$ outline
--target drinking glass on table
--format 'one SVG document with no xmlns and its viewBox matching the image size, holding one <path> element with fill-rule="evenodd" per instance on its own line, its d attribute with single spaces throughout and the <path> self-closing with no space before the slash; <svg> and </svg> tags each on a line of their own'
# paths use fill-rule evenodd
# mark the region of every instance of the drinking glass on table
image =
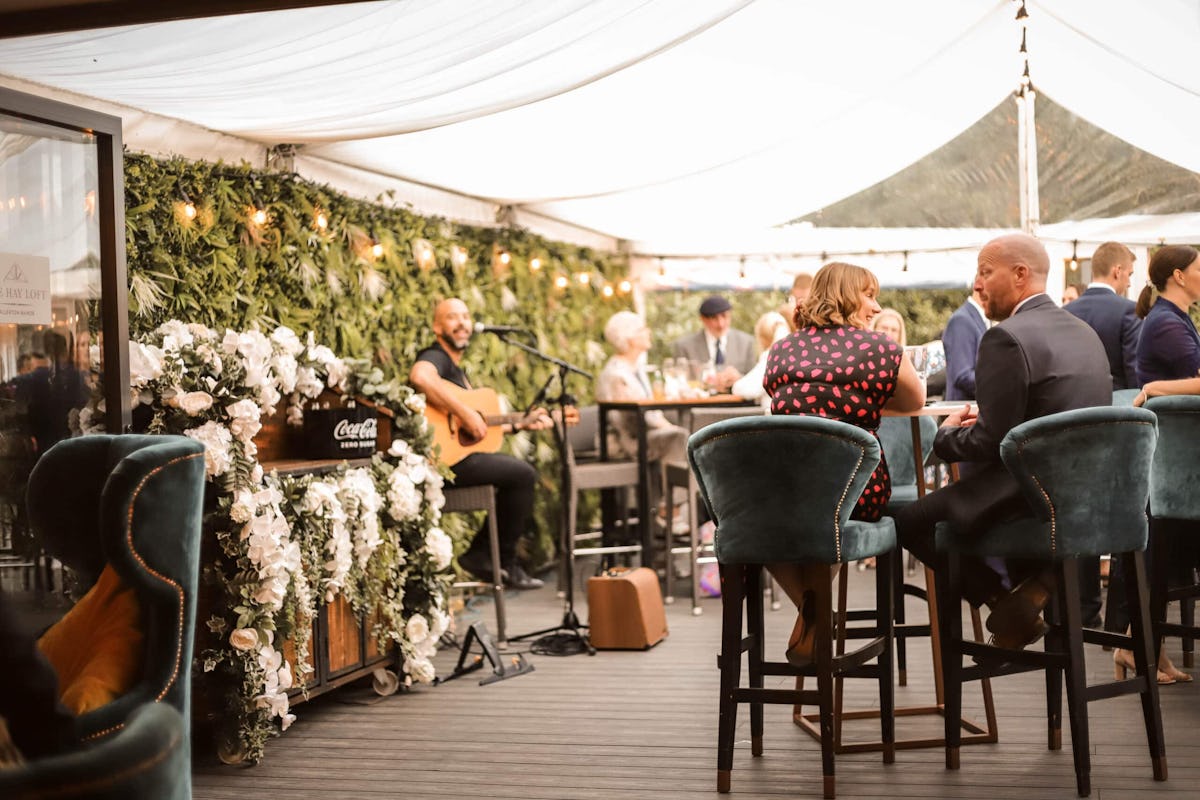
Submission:
<svg viewBox="0 0 1200 800">
<path fill-rule="evenodd" d="M 924 345 L 906 346 L 904 350 L 908 356 L 916 372 L 923 382 L 926 381 L 929 373 L 929 355 L 928 350 Z"/>
</svg>

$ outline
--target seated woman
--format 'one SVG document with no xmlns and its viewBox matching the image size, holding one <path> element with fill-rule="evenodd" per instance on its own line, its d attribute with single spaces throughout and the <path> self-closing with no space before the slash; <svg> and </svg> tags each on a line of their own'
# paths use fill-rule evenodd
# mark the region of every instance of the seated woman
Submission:
<svg viewBox="0 0 1200 800">
<path fill-rule="evenodd" d="M 1137 347 L 1136 370 L 1143 387 L 1133 404 L 1139 406 L 1152 396 L 1200 393 L 1200 336 L 1188 313 L 1188 308 L 1200 299 L 1200 251 L 1187 245 L 1171 245 L 1158 248 L 1148 265 L 1149 281 L 1139 297 L 1135 313 L 1145 318 Z M 1194 549 L 1194 536 L 1172 535 L 1168 556 L 1176 567 L 1171 577 L 1173 583 L 1190 583 L 1191 571 L 1199 560 Z M 1176 667 L 1164 650 L 1159 649 L 1158 682 L 1162 684 L 1192 681 L 1192 676 Z M 1118 673 L 1133 668 L 1132 652 L 1116 649 L 1113 656 Z M 1175 521 L 1153 520 L 1155 526 L 1184 527 L 1187 533 L 1194 532 L 1194 524 Z M 1161 557 L 1160 553 L 1150 552 L 1150 558 Z M 1159 295 L 1151 306 L 1155 289 Z"/>
<path fill-rule="evenodd" d="M 766 394 L 763 382 L 768 354 L 772 345 L 787 335 L 790 330 L 788 323 L 780 312 L 770 311 L 760 316 L 755 325 L 754 333 L 761 352 L 755 366 L 731 386 L 731 393 L 742 397 L 748 400 L 761 399 L 765 408 L 769 405 L 769 399 Z"/>
<path fill-rule="evenodd" d="M 651 346 L 651 330 L 640 316 L 630 311 L 621 311 L 614 314 L 605 325 L 604 336 L 617 352 L 608 360 L 600 374 L 596 390 L 596 399 L 602 401 L 622 401 L 650 399 L 652 395 L 645 369 L 645 357 Z M 669 422 L 660 410 L 644 412 L 647 429 L 647 461 L 652 464 L 651 507 L 658 508 L 663 486 L 661 463 L 665 460 L 686 462 L 687 430 Z M 619 458 L 636 458 L 638 445 L 636 411 L 613 413 L 608 431 L 608 453 Z"/>
<path fill-rule="evenodd" d="M 811 414 L 850 423 L 876 434 L 884 407 L 903 412 L 920 410 L 925 400 L 925 388 L 901 346 L 882 333 L 869 330 L 871 321 L 881 310 L 876 298 L 879 287 L 877 276 L 862 267 L 836 262 L 825 265 L 814 277 L 811 295 L 794 312 L 797 330 L 772 347 L 766 366 L 765 384 L 774 414 Z M 785 657 L 795 666 L 810 664 L 815 630 L 811 603 L 806 602 L 807 587 L 831 577 L 829 566 L 783 563 L 766 565 L 799 610 Z M 877 521 L 890 497 L 891 488 L 886 461 L 882 458 L 851 513 L 851 519 Z"/>
<path fill-rule="evenodd" d="M 899 311 L 892 308 L 883 308 L 872 320 L 870 326 L 871 330 L 885 334 L 890 340 L 896 343 L 902 348 L 907 346 L 906 326 L 904 320 Z"/>
</svg>

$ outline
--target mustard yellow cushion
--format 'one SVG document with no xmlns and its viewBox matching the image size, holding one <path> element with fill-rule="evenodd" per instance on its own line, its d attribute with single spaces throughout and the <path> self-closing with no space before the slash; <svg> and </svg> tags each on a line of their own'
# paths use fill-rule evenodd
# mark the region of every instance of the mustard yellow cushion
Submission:
<svg viewBox="0 0 1200 800">
<path fill-rule="evenodd" d="M 133 590 L 125 587 L 111 566 L 106 566 L 96 583 L 65 616 L 43 634 L 37 645 L 58 674 L 61 703 L 77 715 L 105 705 L 130 690 L 138 679 L 143 659 L 143 637 L 137 600 Z"/>
</svg>

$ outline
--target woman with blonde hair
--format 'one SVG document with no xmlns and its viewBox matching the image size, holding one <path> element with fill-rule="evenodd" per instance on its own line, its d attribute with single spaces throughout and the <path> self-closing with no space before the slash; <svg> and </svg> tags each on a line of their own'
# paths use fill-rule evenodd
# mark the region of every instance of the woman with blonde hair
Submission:
<svg viewBox="0 0 1200 800">
<path fill-rule="evenodd" d="M 883 333 L 903 348 L 907 346 L 906 326 L 904 320 L 899 311 L 892 308 L 883 308 L 874 318 L 871 323 L 871 330 Z"/>
<path fill-rule="evenodd" d="M 796 331 L 774 344 L 768 356 L 764 381 L 774 414 L 812 414 L 853 424 L 877 435 L 882 411 L 887 408 L 903 412 L 919 410 L 925 403 L 925 387 L 901 346 L 882 333 L 871 330 L 872 320 L 882 311 L 877 301 L 879 281 L 868 269 L 836 261 L 825 266 L 815 274 L 811 294 L 795 311 Z M 769 569 L 798 608 L 798 615 L 786 653 L 788 661 L 799 667 L 811 662 L 813 635 L 812 603 L 806 601 L 807 587 L 831 577 L 827 565 L 769 564 Z M 878 521 L 892 492 L 886 460 L 882 457 L 850 515 L 853 520 Z"/>
<path fill-rule="evenodd" d="M 731 386 L 730 392 L 748 400 L 761 399 L 766 407 L 769 403 L 763 384 L 766 362 L 771 346 L 789 333 L 790 329 L 787 321 L 781 313 L 774 311 L 769 311 L 760 316 L 755 325 L 754 332 L 757 343 L 760 349 L 760 355 L 754 367 Z"/>
</svg>

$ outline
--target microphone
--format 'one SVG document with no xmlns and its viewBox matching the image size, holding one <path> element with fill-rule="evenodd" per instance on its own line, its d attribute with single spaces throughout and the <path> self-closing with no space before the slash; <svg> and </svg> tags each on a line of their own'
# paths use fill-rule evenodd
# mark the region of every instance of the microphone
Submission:
<svg viewBox="0 0 1200 800">
<path fill-rule="evenodd" d="M 475 322 L 474 327 L 474 333 L 491 333 L 498 334 L 517 333 L 532 337 L 532 332 L 526 329 L 512 326 L 487 324 L 482 322 Z"/>
</svg>

